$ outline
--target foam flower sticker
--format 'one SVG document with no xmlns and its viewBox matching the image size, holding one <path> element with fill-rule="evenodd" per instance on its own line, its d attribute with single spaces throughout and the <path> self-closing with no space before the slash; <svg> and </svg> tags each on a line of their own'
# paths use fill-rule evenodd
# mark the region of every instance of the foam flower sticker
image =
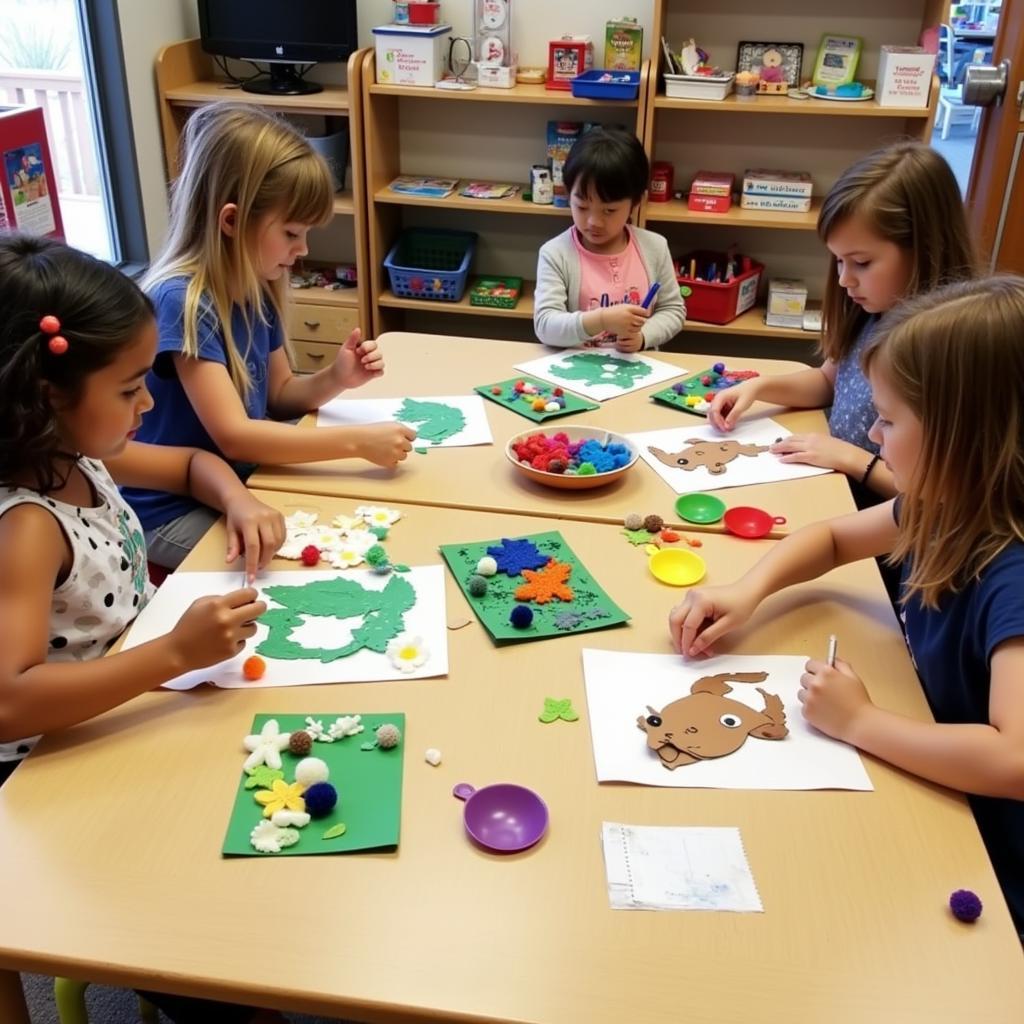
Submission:
<svg viewBox="0 0 1024 1024">
<path fill-rule="evenodd" d="M 279 853 L 284 848 L 295 844 L 300 838 L 299 832 L 291 828 L 285 828 L 277 826 L 267 819 L 262 819 L 250 833 L 250 843 L 258 852 L 267 853 Z"/>
<path fill-rule="evenodd" d="M 277 556 L 285 559 L 294 560 L 299 560 L 303 549 L 311 542 L 309 533 L 303 532 L 293 533 L 289 531 L 284 544 L 278 549 Z"/>
<path fill-rule="evenodd" d="M 331 552 L 331 557 L 330 562 L 333 567 L 341 569 L 346 568 L 352 568 L 363 562 L 365 553 L 347 543 L 345 545 Z"/>
<path fill-rule="evenodd" d="M 317 544 L 322 550 L 333 550 L 341 547 L 345 545 L 346 541 L 344 532 L 333 527 L 320 525 L 316 527 L 312 534 L 312 542 Z"/>
<path fill-rule="evenodd" d="M 243 742 L 245 747 L 250 753 L 242 767 L 248 772 L 262 764 L 279 771 L 282 767 L 281 751 L 287 749 L 291 733 L 280 733 L 277 719 L 268 719 L 264 725 L 260 733 L 246 736 Z"/>
<path fill-rule="evenodd" d="M 429 657 L 429 650 L 421 637 L 410 633 L 403 633 L 388 642 L 386 653 L 394 666 L 402 671 L 411 673 L 424 664 Z"/>
<path fill-rule="evenodd" d="M 302 795 L 304 788 L 300 783 L 286 783 L 283 779 L 273 781 L 270 790 L 259 790 L 254 793 L 255 800 L 264 807 L 263 816 L 270 819 L 277 811 L 284 811 L 305 812 L 305 801 Z"/>
<path fill-rule="evenodd" d="M 379 541 L 376 535 L 367 528 L 359 528 L 353 530 L 346 534 L 345 545 L 359 551 L 364 554 Z"/>
<path fill-rule="evenodd" d="M 389 527 L 401 518 L 402 513 L 398 510 L 376 506 L 361 506 L 356 508 L 356 514 L 362 517 L 369 526 Z"/>
<path fill-rule="evenodd" d="M 363 525 L 362 517 L 358 515 L 350 516 L 340 514 L 331 519 L 331 525 L 338 529 L 343 533 L 347 533 L 352 530 L 359 528 Z"/>
<path fill-rule="evenodd" d="M 307 512 L 298 510 L 286 517 L 285 522 L 289 531 L 296 530 L 308 530 L 316 524 L 318 519 L 318 512 Z"/>
</svg>

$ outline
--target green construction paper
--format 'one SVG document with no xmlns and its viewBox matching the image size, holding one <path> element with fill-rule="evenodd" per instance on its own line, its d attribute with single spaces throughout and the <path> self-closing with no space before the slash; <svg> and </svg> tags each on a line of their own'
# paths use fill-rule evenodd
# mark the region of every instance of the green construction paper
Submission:
<svg viewBox="0 0 1024 1024">
<path fill-rule="evenodd" d="M 500 573 L 490 578 L 487 592 L 479 597 L 470 596 L 467 580 L 476 573 L 477 562 L 487 553 L 487 548 L 501 545 L 503 538 L 463 544 L 441 545 L 440 551 L 472 610 L 497 643 L 528 641 L 596 630 L 628 622 L 630 616 L 612 601 L 576 556 L 558 531 L 549 531 L 517 539 L 530 541 L 542 554 L 573 566 L 570 577 L 574 598 L 572 602 L 554 601 L 544 605 L 533 602 L 517 602 L 513 595 L 516 588 L 527 581 L 522 575 L 509 576 Z M 519 603 L 528 603 L 534 614 L 531 626 L 518 630 L 508 621 L 512 608 Z"/>
<path fill-rule="evenodd" d="M 300 660 L 317 659 L 326 664 L 366 648 L 384 654 L 388 642 L 404 631 L 404 613 L 414 606 L 416 598 L 414 588 L 406 581 L 393 576 L 382 590 L 365 589 L 353 577 L 325 579 L 294 586 L 270 586 L 264 591 L 270 599 L 284 607 L 270 609 L 258 620 L 269 628 L 268 636 L 256 649 L 259 654 L 279 660 Z M 336 649 L 316 649 L 304 647 L 290 639 L 291 632 L 301 625 L 303 615 L 344 619 L 362 615 L 363 623 L 354 630 L 349 644 Z"/>
<path fill-rule="evenodd" d="M 546 724 L 561 719 L 568 722 L 578 721 L 579 715 L 572 706 L 571 698 L 560 700 L 549 698 L 544 698 L 544 711 L 538 716 L 540 721 Z"/>
<path fill-rule="evenodd" d="M 274 781 L 284 779 L 284 772 L 272 768 L 262 763 L 251 770 L 245 782 L 245 789 L 250 790 L 255 788 L 264 789 L 271 789 Z"/>
<path fill-rule="evenodd" d="M 588 385 L 609 385 L 625 390 L 632 388 L 638 382 L 652 373 L 652 367 L 643 362 L 626 360 L 604 353 L 575 353 L 557 362 L 552 362 L 547 369 L 553 375 L 566 380 L 578 380 Z"/>
<path fill-rule="evenodd" d="M 342 853 L 398 846 L 400 830 L 404 745 L 385 751 L 375 758 L 362 758 L 357 746 L 344 743 L 316 744 L 315 754 L 326 762 L 330 771 L 329 782 L 338 789 L 339 799 L 332 811 L 312 825 L 300 830 L 299 842 L 273 855 L 259 853 L 250 845 L 250 833 L 263 817 L 263 808 L 255 803 L 245 784 L 251 776 L 241 773 L 222 851 L 224 856 L 276 857 Z M 250 733 L 258 734 L 268 719 L 276 718 L 283 733 L 305 729 L 305 716 L 293 714 L 260 714 L 255 716 Z M 362 714 L 361 722 L 369 731 L 391 722 L 405 732 L 405 713 Z M 281 753 L 285 779 L 293 781 L 295 768 L 302 758 L 286 750 Z M 330 831 L 340 826 L 348 828 L 327 844 L 321 842 L 321 828 Z M 332 720 L 350 712 L 317 713 L 324 719 Z"/>
<path fill-rule="evenodd" d="M 430 441 L 434 446 L 459 433 L 465 428 L 466 422 L 464 414 L 459 408 L 442 403 L 406 398 L 394 415 L 395 419 L 405 423 L 417 424 L 417 438 L 422 441 Z"/>
<path fill-rule="evenodd" d="M 392 569 L 397 573 L 406 573 L 410 571 L 410 569 L 408 565 L 400 563 L 396 563 L 392 565 Z"/>
<path fill-rule="evenodd" d="M 628 540 L 632 544 L 637 546 L 650 542 L 654 535 L 644 529 L 636 530 L 623 529 L 621 532 Z"/>
<path fill-rule="evenodd" d="M 360 751 L 371 751 L 377 748 L 377 744 L 374 740 L 370 742 L 364 742 L 360 747 Z"/>
<path fill-rule="evenodd" d="M 339 823 L 326 830 L 321 837 L 321 839 L 326 840 L 337 838 L 345 834 L 347 830 L 346 824 L 340 821 Z"/>
<path fill-rule="evenodd" d="M 686 405 L 686 398 L 692 396 L 703 398 L 708 392 L 717 393 L 715 385 L 722 376 L 729 377 L 729 373 L 721 374 L 710 368 L 689 376 L 651 395 L 652 399 L 687 413 L 705 418 L 708 416 L 707 410 L 701 411 Z M 685 389 L 681 395 L 673 391 L 673 386 L 681 386 Z M 711 384 L 705 385 L 701 382 L 704 377 L 710 378 Z"/>
<path fill-rule="evenodd" d="M 599 408 L 600 404 L 565 391 L 561 397 L 565 400 L 565 408 L 550 412 L 533 410 L 532 401 L 536 398 L 554 399 L 553 392 L 557 386 L 525 375 L 489 385 L 478 386 L 473 389 L 485 398 L 533 421 L 539 423 L 546 420 L 573 414 L 582 411 L 591 411 Z M 535 387 L 539 393 L 534 395 L 524 395 L 515 392 L 514 386 L 520 380 Z M 495 395 L 491 389 L 501 387 L 501 394 Z"/>
</svg>

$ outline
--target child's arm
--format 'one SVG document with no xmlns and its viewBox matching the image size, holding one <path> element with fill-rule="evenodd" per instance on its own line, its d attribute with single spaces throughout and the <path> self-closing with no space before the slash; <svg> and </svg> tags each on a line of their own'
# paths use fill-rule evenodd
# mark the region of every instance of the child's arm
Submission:
<svg viewBox="0 0 1024 1024">
<path fill-rule="evenodd" d="M 836 470 L 885 497 L 894 497 L 897 493 L 893 476 L 886 465 L 872 453 L 853 444 L 827 434 L 794 434 L 783 438 L 769 447 L 771 451 L 779 455 L 781 462 L 805 464 Z"/>
<path fill-rule="evenodd" d="M 833 402 L 836 364 L 827 360 L 820 368 L 811 368 L 784 375 L 762 375 L 716 393 L 708 414 L 709 422 L 720 431 L 731 431 L 756 400 L 791 408 L 825 408 Z"/>
<path fill-rule="evenodd" d="M 198 417 L 224 457 L 233 461 L 279 465 L 341 458 L 360 457 L 390 469 L 406 458 L 416 435 L 410 428 L 397 422 L 318 428 L 314 430 L 297 429 L 294 425 L 250 418 L 232 383 L 226 367 L 214 361 L 174 355 L 174 364 L 183 387 Z"/>
<path fill-rule="evenodd" d="M 819 661 L 810 661 L 801 682 L 805 718 L 817 728 L 920 777 L 962 792 L 1024 801 L 1024 702 L 1021 698 L 1021 681 L 1024 677 L 1024 637 L 1016 637 L 997 646 L 990 661 L 989 724 L 938 724 L 919 721 L 881 709 L 872 703 L 862 682 L 846 663 L 838 661 L 833 669 Z"/>
<path fill-rule="evenodd" d="M 130 442 L 122 454 L 104 463 L 119 486 L 137 487 L 179 494 L 189 494 L 201 502 L 224 513 L 228 538 L 226 562 L 231 563 L 244 551 L 246 578 L 252 582 L 258 569 L 265 567 L 286 539 L 286 528 L 282 514 L 256 499 L 227 464 L 211 453 L 195 449 L 153 445 Z"/>
<path fill-rule="evenodd" d="M 255 632 L 254 620 L 267 610 L 252 589 L 196 600 L 169 634 L 124 653 L 82 662 L 47 663 L 52 595 L 60 574 L 69 569 L 70 552 L 59 524 L 44 508 L 27 504 L 10 510 L 0 520 L 0 743 L 81 723 L 185 672 L 214 664 L 236 655 Z"/>
<path fill-rule="evenodd" d="M 550 242 L 541 248 L 538 257 L 537 280 L 534 299 L 534 328 L 537 338 L 546 345 L 561 347 L 575 347 L 604 330 L 593 321 L 589 334 L 584 324 L 584 313 L 580 311 L 569 312 L 568 289 L 568 275 L 563 263 L 567 256 Z M 608 311 L 596 310 L 589 313 L 591 320 L 594 314 Z"/>
<path fill-rule="evenodd" d="M 779 541 L 745 576 L 732 585 L 690 591 L 684 600 L 672 610 L 669 620 L 670 633 L 675 650 L 688 657 L 712 653 L 712 645 L 727 633 L 743 625 L 765 598 L 789 586 L 819 577 L 834 568 L 860 559 L 884 554 L 891 550 L 897 540 L 897 528 L 893 513 L 893 502 L 855 513 L 810 525 Z"/>
<path fill-rule="evenodd" d="M 270 353 L 268 407 L 271 416 L 277 419 L 291 419 L 318 408 L 345 390 L 357 387 L 384 373 L 383 354 L 374 339 L 362 340 L 361 332 L 355 328 L 341 347 L 332 365 L 312 374 L 295 375 L 283 347 Z"/>
</svg>

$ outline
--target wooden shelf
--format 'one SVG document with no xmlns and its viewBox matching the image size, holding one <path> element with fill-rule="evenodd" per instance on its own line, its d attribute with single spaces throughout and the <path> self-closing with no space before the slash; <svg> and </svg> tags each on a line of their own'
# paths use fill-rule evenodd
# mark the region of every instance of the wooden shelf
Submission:
<svg viewBox="0 0 1024 1024">
<path fill-rule="evenodd" d="M 550 90 L 539 84 L 518 84 L 510 89 L 482 88 L 466 91 L 438 89 L 431 87 L 390 85 L 376 83 L 369 85 L 369 93 L 376 95 L 387 95 L 399 97 L 464 102 L 492 102 L 522 104 L 539 104 L 549 106 L 576 106 L 637 108 L 640 99 L 628 100 L 595 100 L 574 97 L 569 90 Z"/>
<path fill-rule="evenodd" d="M 336 306 L 347 308 L 360 308 L 358 288 L 347 288 L 331 290 L 322 287 L 302 288 L 289 287 L 289 295 L 292 301 L 314 303 L 320 305 Z"/>
<path fill-rule="evenodd" d="M 394 295 L 390 289 L 382 289 L 379 298 L 379 304 L 384 307 L 415 310 L 423 312 L 462 314 L 491 317 L 522 319 L 532 319 L 534 310 L 534 297 L 535 281 L 524 281 L 523 292 L 518 303 L 514 309 L 503 309 L 491 307 L 471 306 L 469 300 L 469 286 L 461 300 L 456 303 L 405 298 Z"/>
<path fill-rule="evenodd" d="M 672 200 L 666 203 L 647 203 L 645 210 L 645 222 L 690 223 L 737 228 L 764 228 L 790 230 L 815 231 L 822 200 L 816 196 L 812 201 L 811 209 L 806 213 L 783 213 L 772 211 L 745 209 L 736 204 L 723 214 L 689 211 L 685 200 Z"/>
<path fill-rule="evenodd" d="M 779 339 L 798 339 L 816 344 L 819 338 L 818 332 L 806 331 L 801 329 L 772 327 L 764 324 L 765 306 L 756 306 L 747 311 L 731 322 L 723 325 L 687 320 L 683 328 L 684 332 L 693 332 L 743 335 Z"/>
<path fill-rule="evenodd" d="M 388 186 L 377 189 L 373 195 L 374 202 L 378 203 L 417 206 L 444 207 L 450 209 L 461 209 L 484 213 L 520 214 L 568 217 L 570 212 L 568 207 L 555 207 L 551 205 L 536 204 L 522 200 L 522 191 L 526 190 L 528 186 L 521 186 L 521 191 L 513 196 L 502 199 L 474 199 L 459 195 L 459 191 L 470 179 L 460 180 L 452 195 L 442 198 L 428 197 L 404 194 L 391 191 Z"/>
<path fill-rule="evenodd" d="M 322 92 L 300 96 L 249 93 L 243 90 L 236 84 L 226 80 L 216 79 L 196 82 L 169 88 L 164 93 L 164 99 L 173 106 L 196 107 L 220 100 L 247 103 L 270 109 L 280 110 L 295 114 L 337 115 L 347 112 L 349 108 L 349 94 L 347 88 L 334 85 L 325 85 Z"/>
</svg>

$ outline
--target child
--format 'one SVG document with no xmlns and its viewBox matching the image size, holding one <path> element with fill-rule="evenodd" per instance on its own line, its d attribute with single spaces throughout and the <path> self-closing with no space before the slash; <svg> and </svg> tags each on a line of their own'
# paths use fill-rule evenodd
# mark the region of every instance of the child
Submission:
<svg viewBox="0 0 1024 1024">
<path fill-rule="evenodd" d="M 803 529 L 781 541 L 747 575 L 733 585 L 692 592 L 670 615 L 670 630 L 676 649 L 689 657 L 708 652 L 728 632 L 742 625 L 767 595 L 857 559 L 884 554 L 904 565 L 902 607 L 907 642 L 937 724 L 908 719 L 876 706 L 849 664 L 809 661 L 801 681 L 804 715 L 813 726 L 923 778 L 967 793 L 1019 931 L 1024 932 L 1024 664 L 1024 345 L 1024 278 L 1003 277 L 955 284 L 914 299 L 884 317 L 863 360 L 879 415 L 870 432 L 901 496 L 894 501 Z"/>
<path fill-rule="evenodd" d="M 535 334 L 543 344 L 566 347 L 585 345 L 613 346 L 619 352 L 634 352 L 657 347 L 672 339 L 683 327 L 685 310 L 667 243 L 661 235 L 626 224 L 648 185 L 649 163 L 637 136 L 620 129 L 596 127 L 585 133 L 571 148 L 563 170 L 564 185 L 569 194 L 573 226 L 544 245 L 539 252 L 534 319 Z M 654 284 L 660 286 L 648 308 L 641 306 Z"/>
<path fill-rule="evenodd" d="M 958 184 L 946 161 L 929 146 L 907 141 L 866 156 L 842 175 L 826 196 L 818 220 L 818 235 L 832 254 L 823 305 L 822 366 L 784 375 L 758 377 L 716 394 L 708 418 L 717 429 L 729 432 L 755 400 L 800 408 L 830 408 L 829 435 L 791 435 L 771 447 L 786 462 L 797 462 L 839 470 L 849 477 L 860 508 L 895 494 L 892 476 L 880 461 L 877 446 L 868 439 L 868 431 L 876 415 L 859 362 L 881 315 L 902 299 L 974 275 L 974 259 Z"/>
<path fill-rule="evenodd" d="M 293 376 L 284 346 L 284 312 L 290 267 L 307 252 L 306 237 L 311 226 L 324 224 L 332 215 L 333 187 L 327 167 L 300 133 L 284 121 L 253 107 L 219 102 L 192 113 L 183 135 L 181 175 L 174 184 L 167 244 L 143 281 L 156 307 L 159 332 L 157 361 L 147 381 L 156 405 L 144 420 L 138 439 L 156 444 L 194 446 L 223 456 L 244 478 L 256 463 L 279 464 L 358 456 L 382 466 L 393 467 L 410 452 L 415 432 L 398 422 L 306 430 L 267 419 L 291 420 L 384 372 L 377 343 L 352 332 L 332 365 L 309 376 Z M 175 568 L 218 515 L 200 502 L 157 491 L 132 489 L 125 493 L 143 524 L 152 562 Z"/>
</svg>

